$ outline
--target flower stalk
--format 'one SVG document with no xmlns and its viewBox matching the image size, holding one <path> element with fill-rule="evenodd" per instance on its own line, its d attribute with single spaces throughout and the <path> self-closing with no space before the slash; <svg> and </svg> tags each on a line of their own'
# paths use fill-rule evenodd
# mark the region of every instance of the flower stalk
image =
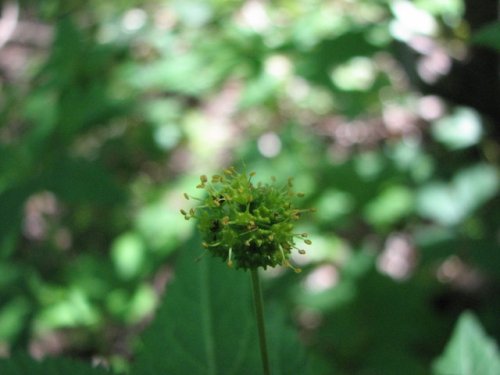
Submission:
<svg viewBox="0 0 500 375">
<path fill-rule="evenodd" d="M 200 176 L 200 183 L 195 187 L 205 191 L 205 198 L 197 198 L 184 193 L 185 199 L 199 201 L 197 207 L 187 210 L 179 210 L 186 220 L 196 219 L 202 238 L 202 245 L 208 253 L 223 260 L 228 266 L 238 269 L 250 270 L 263 374 L 270 375 L 269 359 L 266 336 L 262 294 L 258 270 L 260 268 L 283 266 L 291 268 L 296 272 L 300 272 L 299 268 L 294 267 L 289 261 L 292 251 L 296 250 L 299 254 L 305 254 L 305 250 L 297 247 L 296 242 L 300 241 L 307 245 L 312 245 L 307 233 L 294 233 L 294 224 L 304 212 L 311 212 L 313 209 L 299 209 L 294 206 L 292 199 L 305 196 L 293 190 L 293 179 L 289 178 L 286 186 L 276 186 L 274 177 L 271 184 L 253 183 L 252 179 L 255 173 L 239 173 L 233 168 L 227 168 L 222 175 L 213 175 L 210 179 L 205 175 Z"/>
<path fill-rule="evenodd" d="M 264 315 L 263 308 L 263 301 L 258 270 L 256 269 L 252 269 L 251 274 L 253 294 L 254 303 L 257 325 L 261 358 L 263 370 L 263 375 L 270 375 L 269 359 L 267 345 L 265 325 Z"/>
</svg>

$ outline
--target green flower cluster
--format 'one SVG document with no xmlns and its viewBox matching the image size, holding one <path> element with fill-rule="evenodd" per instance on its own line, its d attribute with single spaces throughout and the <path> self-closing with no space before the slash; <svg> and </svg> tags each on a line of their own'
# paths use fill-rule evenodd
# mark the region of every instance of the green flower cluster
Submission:
<svg viewBox="0 0 500 375">
<path fill-rule="evenodd" d="M 186 211 L 180 210 L 186 220 L 197 219 L 203 240 L 203 245 L 212 255 L 223 259 L 230 266 L 245 269 L 251 269 L 272 267 L 283 265 L 290 267 L 299 272 L 301 271 L 290 264 L 289 259 L 292 249 L 296 249 L 301 254 L 305 254 L 304 250 L 296 247 L 294 240 L 298 239 L 307 244 L 311 244 L 307 233 L 294 233 L 294 222 L 298 220 L 302 212 L 311 211 L 311 209 L 301 210 L 293 207 L 292 201 L 293 197 L 302 197 L 303 193 L 294 193 L 291 177 L 285 186 L 277 188 L 274 177 L 272 184 L 253 184 L 251 180 L 255 173 L 238 173 L 233 167 L 225 170 L 223 175 L 213 175 L 210 180 L 203 174 L 200 178 L 200 183 L 197 188 L 205 190 L 207 194 L 206 198 L 200 199 L 184 194 L 187 199 L 195 199 L 201 202 L 198 207 Z"/>
</svg>

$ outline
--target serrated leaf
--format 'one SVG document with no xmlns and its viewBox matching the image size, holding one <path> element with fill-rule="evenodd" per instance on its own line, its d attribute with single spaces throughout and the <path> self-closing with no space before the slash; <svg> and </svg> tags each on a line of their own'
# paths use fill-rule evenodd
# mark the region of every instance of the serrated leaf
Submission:
<svg viewBox="0 0 500 375">
<path fill-rule="evenodd" d="M 184 251 L 177 261 L 175 280 L 166 292 L 165 300 L 158 312 L 155 320 L 146 332 L 142 343 L 143 347 L 133 367 L 133 374 L 171 374 L 182 373 L 196 375 L 239 374 L 252 372 L 258 362 L 258 352 L 251 307 L 248 274 L 229 269 L 219 261 L 206 257 L 199 262 L 195 262 L 196 254 L 191 251 Z"/>
<path fill-rule="evenodd" d="M 261 365 L 251 294 L 249 273 L 239 270 L 230 269 L 223 263 L 207 256 L 199 262 L 195 262 L 196 254 L 192 251 L 184 250 L 177 261 L 175 279 L 167 289 L 164 301 L 157 314 L 155 320 L 145 333 L 142 342 L 142 347 L 130 372 L 135 375 L 178 374 L 203 375 L 260 374 Z M 280 323 L 280 314 L 276 312 L 268 323 L 271 367 L 276 370 L 275 374 L 287 374 L 300 368 L 300 374 L 305 374 L 305 356 L 295 336 Z"/>
<path fill-rule="evenodd" d="M 112 375 L 113 373 L 102 368 L 96 367 L 91 367 L 91 365 L 86 363 L 67 358 L 49 358 L 39 361 L 33 359 L 25 354 L 17 354 L 11 358 L 0 360 L 0 374 L 5 375 L 35 374 L 38 375 L 64 375 L 68 374 L 75 375 Z"/>
<path fill-rule="evenodd" d="M 433 367 L 433 374 L 438 375 L 496 375 L 500 374 L 500 355 L 496 343 L 486 335 L 478 319 L 471 312 L 466 312 L 461 315 L 453 334 L 442 356 L 435 361 Z"/>
</svg>

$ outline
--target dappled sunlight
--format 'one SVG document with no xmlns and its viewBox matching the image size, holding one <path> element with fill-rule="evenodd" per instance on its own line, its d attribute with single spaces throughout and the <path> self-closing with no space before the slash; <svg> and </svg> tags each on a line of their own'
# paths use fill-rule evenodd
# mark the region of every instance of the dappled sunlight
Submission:
<svg viewBox="0 0 500 375">
<path fill-rule="evenodd" d="M 382 272 L 397 280 L 404 280 L 409 278 L 417 263 L 417 252 L 411 241 L 412 240 L 403 234 L 393 234 L 386 240 L 384 249 L 377 260 L 377 267 Z"/>
<path fill-rule="evenodd" d="M 260 153 L 264 156 L 269 158 L 277 156 L 281 152 L 282 144 L 280 139 L 275 133 L 269 132 L 271 133 L 266 133 L 260 136 L 257 142 Z"/>
<path fill-rule="evenodd" d="M 320 266 L 308 274 L 304 281 L 304 285 L 307 291 L 311 293 L 318 293 L 329 289 L 335 286 L 338 282 L 339 275 L 337 269 L 331 265 L 324 265 Z"/>
</svg>

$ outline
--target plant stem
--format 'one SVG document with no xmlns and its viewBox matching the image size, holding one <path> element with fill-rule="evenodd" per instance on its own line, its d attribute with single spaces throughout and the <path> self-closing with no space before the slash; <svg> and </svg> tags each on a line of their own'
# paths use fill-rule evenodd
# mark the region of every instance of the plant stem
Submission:
<svg viewBox="0 0 500 375">
<path fill-rule="evenodd" d="M 263 371 L 263 375 L 270 375 L 268 352 L 267 348 L 265 326 L 264 319 L 263 306 L 263 302 L 261 289 L 259 275 L 257 269 L 251 269 L 251 273 L 252 281 L 254 302 L 256 317 L 258 331 L 259 337 L 259 341 Z"/>
</svg>

